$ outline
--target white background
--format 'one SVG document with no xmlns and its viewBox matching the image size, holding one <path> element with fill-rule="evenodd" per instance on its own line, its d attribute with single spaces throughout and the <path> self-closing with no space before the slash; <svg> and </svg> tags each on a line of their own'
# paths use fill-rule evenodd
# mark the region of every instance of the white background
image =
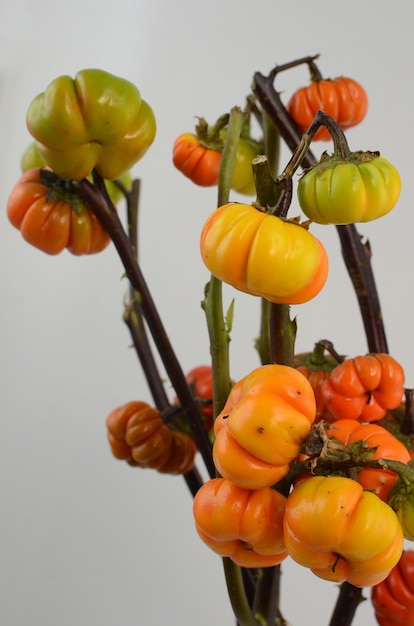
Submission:
<svg viewBox="0 0 414 626">
<path fill-rule="evenodd" d="M 399 168 L 404 183 L 400 200 L 392 214 L 358 229 L 370 241 L 391 353 L 405 366 L 408 386 L 414 386 L 412 315 L 413 203 L 414 198 L 412 105 L 414 97 L 411 3 L 370 0 L 280 2 L 276 0 L 191 2 L 187 0 L 120 0 L 116 2 L 3 0 L 0 6 L 0 202 L 0 317 L 1 434 L 0 439 L 0 623 L 9 626 L 112 626 L 127 625 L 220 626 L 234 623 L 226 593 L 220 559 L 199 542 L 193 528 L 191 498 L 182 479 L 133 469 L 111 457 L 106 440 L 105 419 L 111 409 L 132 399 L 152 401 L 121 317 L 126 286 L 118 258 L 112 248 L 93 258 L 76 258 L 66 252 L 51 258 L 26 244 L 4 215 L 8 194 L 20 175 L 19 160 L 30 139 L 24 123 L 28 103 L 57 76 L 96 66 L 134 81 L 155 112 L 158 124 L 157 141 L 133 172 L 142 179 L 140 238 L 142 267 L 183 369 L 209 361 L 208 341 L 200 302 L 208 275 L 198 255 L 198 236 L 204 220 L 216 205 L 216 190 L 196 188 L 171 166 L 171 146 L 177 134 L 194 129 L 195 116 L 204 116 L 211 122 L 235 105 L 243 106 L 255 70 L 267 74 L 275 64 L 320 52 L 319 66 L 325 77 L 348 75 L 364 84 L 371 102 L 365 123 L 347 133 L 351 148 L 378 150 Z M 354 295 L 342 263 L 335 228 L 314 228 L 329 251 L 331 267 L 327 286 L 315 301 L 292 310 L 298 321 L 297 351 L 310 350 L 317 339 L 330 338 L 340 352 L 350 355 L 363 354 L 367 348 Z M 282 581 L 282 611 L 293 625 L 327 624 L 337 593 L 336 586 L 316 578 L 306 570 L 287 561 Z M 236 293 L 235 323 L 231 347 L 232 375 L 237 379 L 259 364 L 252 344 L 258 330 L 258 301 Z M 305 66 L 280 77 L 279 88 L 287 95 L 309 80 Z M 375 623 L 369 600 L 359 608 L 354 624 L 368 626 Z M 315 154 L 330 146 L 318 145 Z"/>
</svg>

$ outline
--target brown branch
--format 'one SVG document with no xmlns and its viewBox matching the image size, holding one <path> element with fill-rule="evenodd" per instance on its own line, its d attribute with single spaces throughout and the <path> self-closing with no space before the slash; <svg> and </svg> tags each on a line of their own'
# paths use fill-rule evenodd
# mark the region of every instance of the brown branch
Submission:
<svg viewBox="0 0 414 626">
<path fill-rule="evenodd" d="M 119 255 L 132 288 L 139 294 L 140 309 L 150 331 L 159 354 L 182 407 L 186 413 L 191 430 L 208 472 L 211 477 L 215 477 L 215 469 L 212 459 L 211 444 L 200 419 L 199 410 L 192 395 L 181 367 L 171 344 L 136 257 L 136 252 L 131 245 L 128 236 L 123 227 L 115 208 L 105 197 L 100 178 L 94 173 L 95 186 L 85 179 L 80 182 L 78 186 L 80 193 L 90 205 L 98 219 L 109 234 Z"/>
<path fill-rule="evenodd" d="M 342 249 L 342 255 L 357 297 L 367 340 L 369 352 L 388 352 L 388 348 L 378 294 L 370 260 L 371 256 L 369 247 L 363 244 L 354 224 L 336 226 Z M 279 130 L 280 134 L 293 153 L 301 141 L 301 134 L 294 121 L 286 109 L 274 87 L 273 83 L 276 72 L 275 71 L 267 77 L 258 72 L 254 75 L 253 92 L 266 113 Z M 303 158 L 302 167 L 306 168 L 314 166 L 317 160 L 309 149 Z"/>
</svg>

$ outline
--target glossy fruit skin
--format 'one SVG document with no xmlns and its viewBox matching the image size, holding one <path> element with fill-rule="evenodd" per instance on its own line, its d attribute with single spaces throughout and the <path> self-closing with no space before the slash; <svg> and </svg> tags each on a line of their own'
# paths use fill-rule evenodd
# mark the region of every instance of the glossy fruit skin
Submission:
<svg viewBox="0 0 414 626">
<path fill-rule="evenodd" d="M 130 465 L 155 469 L 162 473 L 177 474 L 186 474 L 193 468 L 196 449 L 191 437 L 178 431 L 170 430 L 163 421 L 160 411 L 141 401 L 131 401 L 111 411 L 106 420 L 108 439 L 113 455 L 118 459 L 127 461 Z"/>
<path fill-rule="evenodd" d="M 194 133 L 183 133 L 178 136 L 173 145 L 173 163 L 178 170 L 197 185 L 206 187 L 218 185 L 222 151 L 204 145 Z M 257 155 L 256 144 L 241 137 L 238 143 L 235 166 L 232 179 L 231 188 L 243 195 L 252 195 L 256 194 L 252 168 L 252 160 Z"/>
<path fill-rule="evenodd" d="M 355 444 L 361 440 L 369 448 L 373 449 L 371 459 L 386 459 L 398 461 L 402 463 L 408 463 L 410 460 L 410 455 L 406 447 L 388 431 L 376 423 L 367 424 L 369 423 L 362 424 L 355 420 L 348 420 L 346 419 L 333 422 L 327 430 L 328 435 L 337 439 L 347 446 Z M 364 468 L 358 472 L 358 480 L 364 488 L 372 491 L 384 501 L 387 502 L 388 495 L 391 489 L 396 482 L 398 477 L 394 472 L 387 470 L 372 469 Z"/>
<path fill-rule="evenodd" d="M 360 356 L 345 360 L 332 370 L 329 376 L 322 384 L 320 389 L 322 401 L 324 402 L 324 418 L 330 421 L 337 419 L 358 419 L 364 422 L 371 422 L 379 420 L 384 417 L 387 411 L 397 408 L 400 404 L 404 393 L 404 383 L 405 377 L 403 368 L 393 357 L 384 353 L 377 353 Z"/>
<path fill-rule="evenodd" d="M 263 212 L 250 205 L 235 203 L 229 203 L 215 210 L 205 222 L 200 239 L 200 249 L 202 258 L 207 268 L 214 276 L 239 290 L 256 296 L 260 296 L 272 302 L 284 304 L 298 304 L 309 301 L 318 294 L 325 284 L 328 272 L 328 261 L 326 252 L 320 241 L 307 230 L 299 225 Z"/>
<path fill-rule="evenodd" d="M 395 499 L 392 489 L 390 493 L 389 503 L 395 511 L 403 530 L 404 536 L 407 540 L 414 541 L 414 497 L 412 492 L 407 494 L 406 498 Z"/>
<path fill-rule="evenodd" d="M 40 154 L 38 150 L 35 142 L 32 142 L 27 148 L 22 155 L 20 164 L 22 172 L 24 173 L 30 169 L 37 168 L 44 168 L 46 165 L 44 160 Z"/>
<path fill-rule="evenodd" d="M 400 524 L 393 510 L 375 494 L 364 490 L 360 484 L 352 479 L 338 476 L 313 476 L 297 484 L 290 493 L 287 499 L 284 520 L 284 534 L 286 547 L 290 556 L 298 563 L 311 569 L 318 577 L 338 583 L 346 581 L 357 587 L 372 586 L 384 580 L 398 561 L 402 553 L 404 540 Z"/>
<path fill-rule="evenodd" d="M 173 147 L 173 163 L 177 169 L 197 185 L 206 187 L 213 186 L 218 184 L 219 173 L 222 155 L 220 151 L 206 147 L 201 143 L 196 135 L 192 133 L 182 133 L 175 141 Z"/>
<path fill-rule="evenodd" d="M 222 557 L 228 557 L 241 567 L 257 568 L 274 566 L 282 562 L 287 556 L 283 538 L 283 520 L 286 498 L 278 492 L 270 488 L 252 490 L 244 489 L 223 478 L 214 478 L 204 483 L 195 495 L 193 506 L 193 512 L 197 531 L 203 542 Z"/>
<path fill-rule="evenodd" d="M 46 165 L 38 150 L 35 142 L 32 142 L 25 151 L 21 159 L 21 169 L 23 173 L 33 168 L 44 168 Z M 124 194 L 115 183 L 116 182 L 105 180 L 105 186 L 110 197 L 113 203 L 116 204 L 124 198 Z M 119 182 L 125 187 L 127 191 L 130 191 L 132 187 L 132 177 L 130 172 L 127 172 L 119 178 Z M 92 181 L 92 175 L 87 178 Z"/>
<path fill-rule="evenodd" d="M 319 421 L 323 416 L 323 412 L 325 408 L 325 402 L 321 394 L 321 388 L 324 381 L 326 379 L 329 377 L 330 372 L 326 370 L 312 370 L 308 367 L 303 365 L 297 365 L 296 369 L 306 377 L 311 385 L 315 396 L 316 406 L 316 417 L 315 421 Z"/>
<path fill-rule="evenodd" d="M 328 158 L 309 170 L 300 178 L 297 191 L 299 203 L 305 215 L 315 223 L 324 224 L 347 224 L 371 221 L 382 217 L 391 211 L 397 203 L 401 189 L 401 179 L 397 169 L 382 156 L 371 156 L 366 159 L 355 159 L 344 161 Z"/>
<path fill-rule="evenodd" d="M 347 77 L 339 77 L 335 79 L 318 80 L 305 87 L 301 88 L 294 93 L 287 105 L 287 109 L 302 133 L 309 127 L 318 111 L 322 110 L 335 120 L 343 130 L 355 126 L 363 120 L 367 112 L 368 106 L 368 99 L 365 89 L 356 81 Z M 331 140 L 331 136 L 325 127 L 321 127 L 315 135 L 314 139 L 327 141 Z"/>
<path fill-rule="evenodd" d="M 208 427 L 212 427 L 213 423 L 213 406 L 212 402 L 213 396 L 213 376 L 212 367 L 209 365 L 199 365 L 187 372 L 186 379 L 191 388 L 193 396 L 197 399 L 206 401 L 206 403 L 201 403 L 200 407 L 204 416 L 209 422 Z"/>
<path fill-rule="evenodd" d="M 27 242 L 46 253 L 52 255 L 60 254 L 65 248 L 75 255 L 95 254 L 106 248 L 110 241 L 110 237 L 101 225 L 91 208 L 78 197 L 72 195 L 70 201 L 59 200 L 59 193 L 55 197 L 53 190 L 41 181 L 41 168 L 34 168 L 27 171 L 18 181 L 9 196 L 6 209 L 9 220 L 13 226 L 20 230 L 22 236 Z"/>
<path fill-rule="evenodd" d="M 385 580 L 371 588 L 371 601 L 375 612 L 375 616 L 379 626 L 395 626 L 399 625 L 410 626 L 414 625 L 414 550 L 405 550 L 396 566 L 391 571 Z"/>
<path fill-rule="evenodd" d="M 204 428 L 211 439 L 213 435 L 214 412 L 213 399 L 213 373 L 211 365 L 198 365 L 187 372 L 186 376 L 186 380 L 190 388 L 191 393 L 195 401 L 199 408 Z M 174 420 L 184 432 L 186 432 L 192 436 L 192 431 L 185 416 L 180 416 Z M 179 401 L 176 396 L 173 404 L 178 405 Z"/>
<path fill-rule="evenodd" d="M 235 384 L 230 393 L 221 413 L 217 417 L 214 424 L 215 440 L 213 446 L 213 459 L 219 474 L 244 488 L 255 489 L 273 485 L 289 471 L 291 462 L 295 459 L 304 440 L 308 435 L 315 416 L 315 400 L 310 384 L 296 369 L 283 365 L 269 364 L 255 369 Z"/>
<path fill-rule="evenodd" d="M 29 106 L 26 119 L 28 129 L 35 140 L 40 154 L 48 166 L 61 177 L 77 180 L 86 178 L 94 168 L 103 179 L 112 180 L 118 178 L 127 172 L 138 160 L 142 158 L 154 140 L 156 131 L 156 123 L 154 114 L 151 108 L 142 98 L 136 86 L 124 79 L 99 69 L 86 69 L 77 73 L 74 79 L 69 76 L 61 76 L 53 80 L 44 92 L 35 97 Z"/>
</svg>

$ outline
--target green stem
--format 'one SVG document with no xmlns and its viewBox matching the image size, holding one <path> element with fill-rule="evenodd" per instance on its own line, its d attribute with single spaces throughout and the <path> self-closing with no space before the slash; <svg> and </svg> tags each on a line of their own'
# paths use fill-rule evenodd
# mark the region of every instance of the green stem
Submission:
<svg viewBox="0 0 414 626">
<path fill-rule="evenodd" d="M 345 357 L 337 352 L 333 344 L 330 340 L 320 340 L 315 343 L 314 349 L 312 355 L 312 362 L 322 366 L 326 361 L 325 351 L 336 361 L 337 365 L 341 363 L 345 360 Z"/>
<path fill-rule="evenodd" d="M 334 146 L 334 155 L 339 159 L 348 159 L 351 155 L 351 151 L 348 142 L 344 133 L 340 126 L 329 116 L 324 111 L 319 111 L 315 117 L 314 121 L 309 129 L 313 130 L 313 123 L 316 127 L 313 136 L 320 126 L 325 126 L 329 132 L 332 138 Z"/>
<path fill-rule="evenodd" d="M 272 303 L 270 306 L 270 314 L 269 318 L 270 330 L 270 338 L 271 362 L 290 366 L 294 366 L 294 351 L 296 335 L 296 321 L 290 319 L 290 309 L 289 305 Z"/>
<path fill-rule="evenodd" d="M 232 306 L 225 317 L 223 313 L 222 288 L 222 282 L 212 275 L 210 281 L 206 287 L 206 291 L 202 306 L 205 312 L 210 343 L 210 348 L 213 378 L 213 408 L 215 417 L 221 411 L 226 401 L 232 385 L 230 376 L 229 355 L 230 332 L 232 323 Z M 234 107 L 230 113 L 229 120 L 220 168 L 217 207 L 222 206 L 228 202 L 236 159 L 239 138 L 245 121 L 245 114 L 238 107 Z M 225 558 L 223 562 L 229 596 L 236 618 L 241 626 L 248 626 L 257 625 L 252 615 L 246 593 L 247 588 L 244 584 L 242 570 L 230 560 Z M 253 596 L 253 586 L 249 584 L 249 593 Z"/>
<path fill-rule="evenodd" d="M 264 138 L 264 155 L 259 155 L 254 159 L 252 164 L 255 183 L 257 194 L 257 204 L 267 210 L 275 206 L 281 194 L 281 188 L 275 180 L 279 169 L 280 149 L 280 134 L 277 128 L 264 111 L 261 117 L 261 122 Z"/>
<path fill-rule="evenodd" d="M 359 455 L 350 455 L 349 458 L 341 459 L 319 458 L 316 466 L 311 470 L 316 474 L 327 471 L 330 473 L 335 472 L 343 472 L 354 468 L 357 469 L 365 468 L 386 471 L 391 471 L 398 475 L 401 483 L 410 488 L 414 486 L 414 469 L 409 465 L 399 461 L 388 459 L 368 459 L 360 458 Z M 309 461 L 304 461 L 304 468 L 310 468 Z"/>
<path fill-rule="evenodd" d="M 204 118 L 199 118 L 199 121 L 195 129 L 197 137 L 201 145 L 214 149 L 221 149 L 223 143 L 219 133 L 228 125 L 229 114 L 225 114 L 220 116 L 213 126 L 209 126 Z"/>
<path fill-rule="evenodd" d="M 230 113 L 227 132 L 223 150 L 218 183 L 218 197 L 217 206 L 220 207 L 228 202 L 233 174 L 236 162 L 238 144 L 245 119 L 245 113 L 238 107 L 233 107 Z"/>
<path fill-rule="evenodd" d="M 293 186 L 292 177 L 288 175 L 278 177 L 277 183 L 280 193 L 278 200 L 271 213 L 273 215 L 280 218 L 286 218 L 289 209 L 291 205 L 293 192 Z"/>
<path fill-rule="evenodd" d="M 223 565 L 228 593 L 235 617 L 236 617 L 239 626 L 258 626 L 259 623 L 254 617 L 249 604 L 245 591 L 241 568 L 230 559 L 226 557 L 223 560 Z"/>
<path fill-rule="evenodd" d="M 253 174 L 257 195 L 256 206 L 261 208 L 266 211 L 276 206 L 281 194 L 282 188 L 273 178 L 268 161 L 267 156 L 263 155 L 258 155 L 253 159 L 252 164 Z"/>
<path fill-rule="evenodd" d="M 213 410 L 215 417 L 220 412 L 227 398 L 231 388 L 231 382 L 229 360 L 229 352 L 230 334 L 223 314 L 222 285 L 221 281 L 212 275 L 206 287 L 205 297 L 202 303 L 202 307 L 206 316 L 210 345 L 210 349 L 213 377 Z"/>
<path fill-rule="evenodd" d="M 270 302 L 262 297 L 261 299 L 261 307 L 260 322 L 259 335 L 255 342 L 255 346 L 258 353 L 262 365 L 271 363 L 270 335 L 269 328 L 270 330 Z"/>
<path fill-rule="evenodd" d="M 214 416 L 220 412 L 228 396 L 231 386 L 231 382 L 229 362 L 229 351 L 231 320 L 231 310 L 226 319 L 223 313 L 222 282 L 212 275 L 206 288 L 206 292 L 202 305 L 205 312 L 209 337 L 213 376 L 213 396 Z M 231 111 L 229 118 L 228 129 L 222 156 L 219 177 L 218 198 L 217 207 L 224 205 L 228 201 L 233 173 L 236 161 L 238 142 L 245 118 L 245 114 L 238 107 L 234 107 Z"/>
<path fill-rule="evenodd" d="M 311 138 L 309 133 L 304 133 L 300 138 L 296 148 L 294 150 L 291 157 L 280 176 L 281 180 L 287 176 L 291 178 L 296 171 L 302 164 L 308 155 L 309 149 L 311 142 Z"/>
<path fill-rule="evenodd" d="M 281 626 L 286 623 L 279 609 L 280 595 L 280 578 L 281 570 L 279 565 L 274 567 L 262 568 L 259 578 L 253 608 L 253 613 L 258 623 L 264 626 Z"/>
<path fill-rule="evenodd" d="M 275 179 L 279 171 L 280 160 L 281 142 L 280 134 L 279 130 L 264 110 L 262 116 L 262 126 L 264 137 L 264 144 L 265 154 L 267 157 L 269 164 L 270 172 Z"/>
<path fill-rule="evenodd" d="M 291 177 L 306 159 L 312 141 L 316 133 L 322 125 L 326 127 L 332 138 L 334 146 L 334 154 L 336 158 L 346 160 L 351 156 L 351 152 L 345 134 L 337 123 L 329 116 L 324 112 L 319 110 L 306 132 L 302 136 L 288 163 L 279 178 Z"/>
<path fill-rule="evenodd" d="M 384 469 L 392 471 L 396 473 L 403 484 L 410 488 L 414 488 L 414 471 L 413 467 L 404 463 L 398 461 L 385 459 L 378 459 L 380 466 Z M 364 467 L 366 466 L 364 462 Z M 371 465 L 366 465 L 369 467 Z M 371 463 L 375 463 L 374 461 Z"/>
<path fill-rule="evenodd" d="M 280 151 L 280 134 L 278 129 L 267 113 L 263 111 L 261 117 L 261 122 L 264 138 L 265 155 L 257 157 L 253 162 L 253 171 L 256 187 L 258 192 L 257 199 L 258 204 L 267 210 L 270 207 L 276 206 L 282 192 L 282 188 L 276 184 L 275 179 L 277 175 L 279 167 Z M 261 310 L 259 336 L 256 342 L 256 348 L 260 358 L 261 364 L 267 364 L 273 362 L 275 356 L 274 352 L 275 338 L 274 315 L 273 306 L 268 300 L 262 299 L 261 304 Z"/>
</svg>

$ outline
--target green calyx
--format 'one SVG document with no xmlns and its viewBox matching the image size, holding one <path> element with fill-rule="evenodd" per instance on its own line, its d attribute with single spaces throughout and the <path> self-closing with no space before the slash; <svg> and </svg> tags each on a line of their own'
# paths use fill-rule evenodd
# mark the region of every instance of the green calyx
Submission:
<svg viewBox="0 0 414 626">
<path fill-rule="evenodd" d="M 340 165 L 356 165 L 368 162 L 380 157 L 380 151 L 358 151 L 352 152 L 346 157 L 340 155 L 330 154 L 325 151 L 321 155 L 320 160 L 317 164 L 310 168 L 305 169 L 301 177 L 302 178 L 310 172 L 314 173 L 316 175 Z"/>
<path fill-rule="evenodd" d="M 76 211 L 75 207 L 82 208 L 84 204 L 77 194 L 76 185 L 72 179 L 59 177 L 49 169 L 44 169 L 46 164 L 39 152 L 35 143 L 33 142 L 28 147 L 23 154 L 21 160 L 21 168 L 23 173 L 33 168 L 42 168 L 41 178 L 43 183 L 49 187 L 48 200 L 59 200 L 68 202 Z M 103 180 L 109 196 L 115 205 L 125 197 L 124 188 L 127 192 L 131 191 L 133 182 L 131 172 L 129 171 L 115 180 Z M 87 177 L 92 183 L 92 174 Z"/>
<path fill-rule="evenodd" d="M 388 497 L 388 505 L 394 510 L 401 525 L 405 538 L 412 541 L 414 540 L 414 483 L 408 485 L 400 479 L 392 488 Z"/>
<path fill-rule="evenodd" d="M 76 184 L 73 180 L 59 177 L 49 170 L 45 169 L 40 169 L 40 177 L 41 181 L 48 189 L 46 196 L 47 202 L 64 202 L 70 205 L 73 210 L 78 213 L 83 210 L 85 206 L 85 202 L 80 196 L 77 190 Z"/>
<path fill-rule="evenodd" d="M 325 348 L 322 344 L 316 343 L 313 352 L 303 353 L 295 355 L 295 366 L 303 366 L 308 368 L 311 372 L 322 371 L 330 372 L 337 366 L 340 361 L 330 354 L 327 353 Z"/>
<path fill-rule="evenodd" d="M 195 128 L 195 132 L 198 140 L 201 145 L 207 148 L 221 152 L 223 151 L 226 134 L 224 129 L 227 127 L 229 119 L 229 114 L 224 114 L 218 118 L 214 125 L 209 125 L 204 117 L 198 117 L 198 123 Z"/>
</svg>

